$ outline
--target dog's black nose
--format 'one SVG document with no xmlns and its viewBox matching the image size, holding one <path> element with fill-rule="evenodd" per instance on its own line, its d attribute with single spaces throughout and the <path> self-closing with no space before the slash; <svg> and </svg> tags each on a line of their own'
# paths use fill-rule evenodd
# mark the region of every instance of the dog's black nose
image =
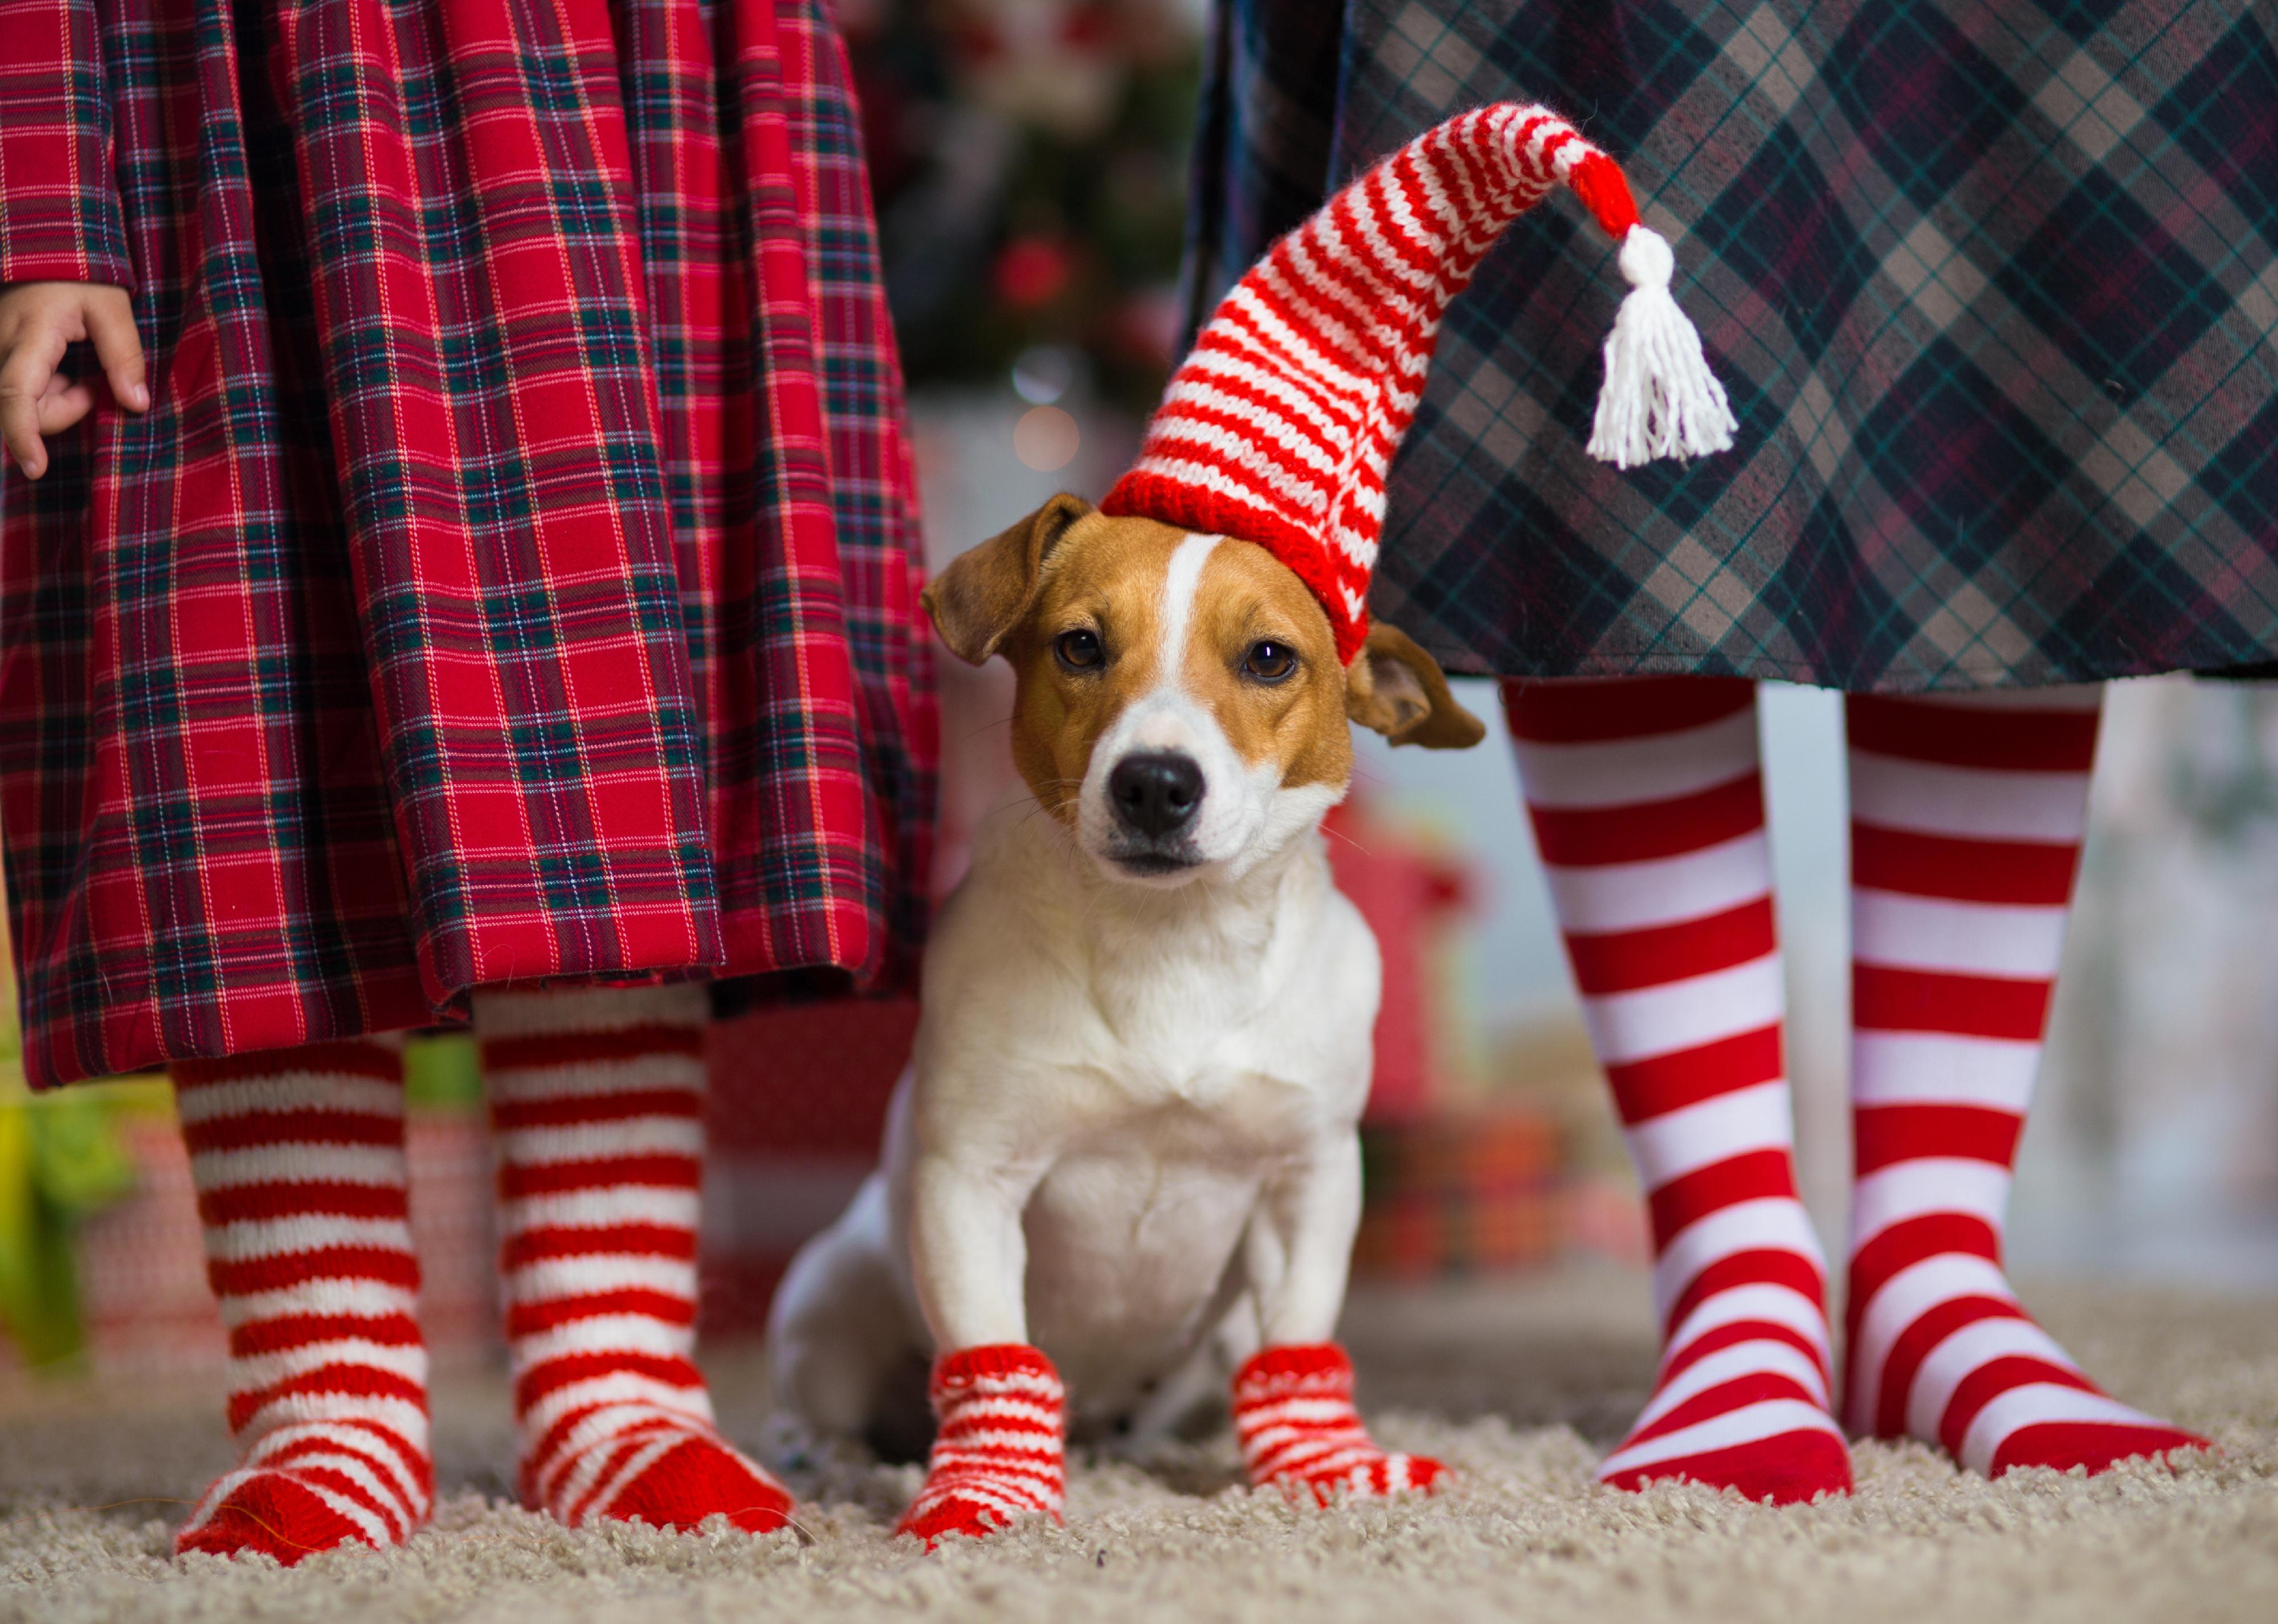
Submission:
<svg viewBox="0 0 2278 1624">
<path fill-rule="evenodd" d="M 1127 756 L 1111 771 L 1107 791 L 1120 821 L 1137 832 L 1154 839 L 1173 834 L 1194 820 L 1205 790 L 1202 770 L 1190 756 L 1175 753 L 1155 753 Z"/>
</svg>

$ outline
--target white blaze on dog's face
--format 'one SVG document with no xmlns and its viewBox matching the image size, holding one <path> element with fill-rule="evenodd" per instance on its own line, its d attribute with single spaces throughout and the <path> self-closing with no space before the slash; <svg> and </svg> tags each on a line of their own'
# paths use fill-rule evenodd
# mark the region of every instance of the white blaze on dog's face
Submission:
<svg viewBox="0 0 2278 1624">
<path fill-rule="evenodd" d="M 1484 729 L 1455 703 L 1436 663 L 1402 634 L 1380 625 L 1349 671 L 1338 661 L 1328 618 L 1295 573 L 1257 545 L 1194 533 L 1143 518 L 1101 517 L 1074 497 L 1061 496 L 1001 535 L 959 557 L 927 590 L 923 600 L 950 649 L 975 664 L 1002 652 L 1019 679 L 1012 740 L 1014 761 L 1032 791 L 1107 874 L 1141 885 L 1179 885 L 1212 872 L 1238 876 L 1309 828 L 1345 793 L 1353 765 L 1348 719 L 1374 727 L 1396 741 L 1455 747 L 1477 742 Z"/>
</svg>

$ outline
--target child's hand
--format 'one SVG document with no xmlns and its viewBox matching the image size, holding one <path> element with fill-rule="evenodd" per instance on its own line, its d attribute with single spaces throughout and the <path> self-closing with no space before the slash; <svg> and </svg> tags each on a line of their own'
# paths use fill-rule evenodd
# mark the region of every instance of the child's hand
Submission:
<svg viewBox="0 0 2278 1624">
<path fill-rule="evenodd" d="M 34 281 L 0 287 L 0 439 L 28 479 L 39 479 L 48 468 L 43 436 L 65 430 L 85 417 L 96 401 L 92 380 L 72 380 L 57 371 L 69 343 L 91 340 L 113 397 L 129 410 L 141 412 L 149 404 L 142 353 L 127 292 L 114 286 L 62 281 Z"/>
</svg>

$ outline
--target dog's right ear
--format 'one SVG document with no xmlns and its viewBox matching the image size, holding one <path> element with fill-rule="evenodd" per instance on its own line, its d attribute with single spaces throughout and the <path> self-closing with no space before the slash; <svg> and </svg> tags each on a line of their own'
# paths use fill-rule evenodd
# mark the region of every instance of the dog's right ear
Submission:
<svg viewBox="0 0 2278 1624">
<path fill-rule="evenodd" d="M 1349 718 L 1383 735 L 1394 746 L 1412 744 L 1435 749 L 1472 747 L 1484 739 L 1486 727 L 1455 699 L 1439 662 L 1403 632 L 1386 622 L 1375 621 L 1370 627 L 1363 652 L 1347 670 L 1346 710 Z"/>
<path fill-rule="evenodd" d="M 944 645 L 961 660 L 978 666 L 991 657 L 1031 608 L 1041 588 L 1043 562 L 1070 526 L 1094 510 L 1089 503 L 1072 494 L 1058 494 L 1030 516 L 954 559 L 922 592 L 920 598 Z"/>
</svg>

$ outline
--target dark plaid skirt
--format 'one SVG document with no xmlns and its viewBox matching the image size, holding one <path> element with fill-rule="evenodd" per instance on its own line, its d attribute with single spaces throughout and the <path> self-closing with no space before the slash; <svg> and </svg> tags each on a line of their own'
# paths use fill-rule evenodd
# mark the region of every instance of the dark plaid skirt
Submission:
<svg viewBox="0 0 2278 1624">
<path fill-rule="evenodd" d="M 156 402 L 143 418 L 108 410 L 59 440 L 48 479 L 0 486 L 0 818 L 29 1071 L 40 1083 L 450 1019 L 474 986 L 547 978 L 766 977 L 768 988 L 876 985 L 898 975 L 921 928 L 935 749 L 908 450 L 845 62 L 817 0 L 0 0 L 0 280 L 93 279 L 134 290 Z"/>
<path fill-rule="evenodd" d="M 1650 220 L 1677 244 L 1679 298 L 1698 323 L 1742 425 L 1736 451 L 1697 464 L 1619 472 L 1582 454 L 1619 282 L 1606 244 L 1571 203 L 1525 217 L 1451 310 L 1424 406 L 1395 469 L 1373 609 L 1463 671 L 1526 675 L 1723 672 L 1882 691 L 2037 685 L 2268 661 L 2278 651 L 2278 16 L 2266 1 L 1668 0 L 1344 0 L 1341 29 L 1322 0 L 1221 0 L 1198 140 L 1189 313 L 1198 317 L 1264 249 L 1372 159 L 1463 107 L 1504 97 L 1553 104 L 1624 163 Z"/>
</svg>

